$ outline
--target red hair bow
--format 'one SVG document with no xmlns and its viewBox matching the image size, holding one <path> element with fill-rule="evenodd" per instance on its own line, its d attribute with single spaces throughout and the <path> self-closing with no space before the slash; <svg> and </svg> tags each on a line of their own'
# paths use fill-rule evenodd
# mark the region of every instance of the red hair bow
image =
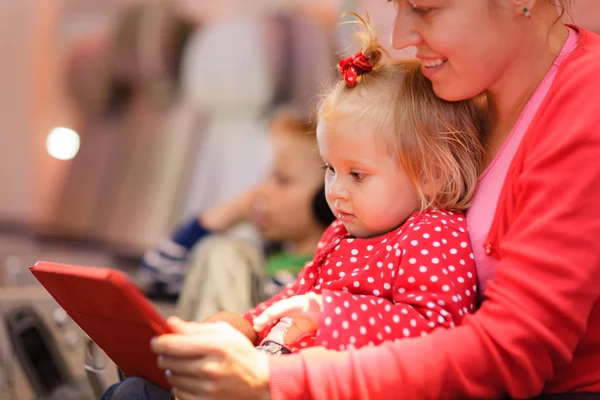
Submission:
<svg viewBox="0 0 600 400">
<path fill-rule="evenodd" d="M 350 88 L 353 88 L 356 82 L 356 79 L 359 73 L 370 72 L 373 68 L 370 62 L 368 57 L 364 56 L 362 52 L 360 51 L 349 57 L 343 59 L 339 61 L 340 73 L 344 78 L 345 81 Z"/>
</svg>

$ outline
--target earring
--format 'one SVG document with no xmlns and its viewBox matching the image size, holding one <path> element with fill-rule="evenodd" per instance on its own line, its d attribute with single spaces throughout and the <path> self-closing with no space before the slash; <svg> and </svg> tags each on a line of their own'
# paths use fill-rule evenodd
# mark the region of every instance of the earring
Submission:
<svg viewBox="0 0 600 400">
<path fill-rule="evenodd" d="M 526 7 L 524 7 L 523 10 L 523 14 L 527 19 L 531 19 L 532 16 L 530 10 Z"/>
</svg>

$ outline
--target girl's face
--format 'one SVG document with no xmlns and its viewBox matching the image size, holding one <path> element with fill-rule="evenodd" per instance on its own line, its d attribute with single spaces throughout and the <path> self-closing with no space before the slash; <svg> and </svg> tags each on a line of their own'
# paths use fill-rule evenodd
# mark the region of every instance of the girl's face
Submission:
<svg viewBox="0 0 600 400">
<path fill-rule="evenodd" d="M 401 166 L 388 152 L 385 145 L 377 137 L 372 125 L 365 119 L 358 120 L 351 117 L 342 117 L 332 122 L 320 119 L 317 129 L 317 137 L 321 156 L 326 165 L 325 184 L 327 202 L 336 217 L 340 220 L 351 235 L 358 237 L 372 237 L 391 231 L 402 224 L 409 216 L 420 208 L 420 202 L 413 184 Z"/>
<path fill-rule="evenodd" d="M 431 80 L 435 92 L 439 97 L 450 101 L 466 99 L 501 85 L 506 76 L 510 76 L 512 70 L 518 70 L 518 63 L 529 32 L 527 25 L 530 21 L 518 14 L 518 10 L 512 0 L 415 0 L 411 2 L 404 0 L 394 0 L 395 16 L 392 37 L 392 46 L 397 49 L 413 46 L 417 48 L 417 56 L 423 63 L 422 72 Z"/>
<path fill-rule="evenodd" d="M 312 209 L 312 201 L 318 190 L 322 189 L 323 181 L 323 173 L 322 166 L 314 140 L 296 133 L 277 132 L 271 137 L 272 153 L 272 162 L 270 170 L 258 192 L 255 210 L 255 221 L 266 238 L 273 241 L 299 241 L 321 233 L 324 229 L 315 219 Z"/>
</svg>

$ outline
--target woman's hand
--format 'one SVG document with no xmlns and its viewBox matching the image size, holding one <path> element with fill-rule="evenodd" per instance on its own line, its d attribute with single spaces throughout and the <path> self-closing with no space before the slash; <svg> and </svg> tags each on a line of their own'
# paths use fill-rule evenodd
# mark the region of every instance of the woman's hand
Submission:
<svg viewBox="0 0 600 400">
<path fill-rule="evenodd" d="M 158 356 L 158 366 L 164 370 L 169 382 L 173 385 L 176 396 L 181 400 L 214 399 L 269 399 L 269 356 L 256 350 L 251 342 L 241 333 L 225 322 L 207 323 L 187 323 L 176 317 L 170 317 L 168 322 L 177 334 L 164 334 L 152 340 L 152 349 Z"/>
<path fill-rule="evenodd" d="M 210 316 L 202 322 L 208 323 L 219 322 L 226 322 L 245 335 L 255 346 L 258 340 L 258 336 L 256 332 L 253 328 L 251 323 L 245 318 L 239 314 L 227 311 L 221 311 Z"/>
<path fill-rule="evenodd" d="M 293 322 L 284 337 L 284 345 L 292 345 L 297 339 L 306 334 L 311 334 L 317 331 L 323 308 L 322 296 L 309 291 L 306 295 L 298 295 L 277 302 L 267 309 L 260 315 L 254 319 L 254 331 L 261 331 L 270 323 L 275 322 L 284 317 L 292 318 Z"/>
</svg>

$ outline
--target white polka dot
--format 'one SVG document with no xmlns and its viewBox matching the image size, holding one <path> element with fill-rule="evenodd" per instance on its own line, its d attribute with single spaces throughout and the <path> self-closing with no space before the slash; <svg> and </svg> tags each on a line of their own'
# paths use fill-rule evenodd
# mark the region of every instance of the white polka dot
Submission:
<svg viewBox="0 0 600 400">
<path fill-rule="evenodd" d="M 464 278 L 460 277 L 458 277 L 457 280 L 459 283 L 464 283 Z"/>
<path fill-rule="evenodd" d="M 386 312 L 387 312 L 391 311 L 391 306 L 390 304 L 386 304 L 386 306 L 384 308 Z"/>
<path fill-rule="evenodd" d="M 451 248 L 450 251 L 450 253 L 454 255 L 458 253 L 458 252 L 455 248 Z"/>
<path fill-rule="evenodd" d="M 427 305 L 428 308 L 435 308 L 435 304 L 432 302 L 428 302 Z"/>
<path fill-rule="evenodd" d="M 344 301 L 343 305 L 344 305 L 345 308 L 349 308 L 350 307 L 350 303 L 348 301 Z"/>
<path fill-rule="evenodd" d="M 430 238 L 430 235 L 428 233 L 424 233 L 426 234 L 423 234 L 423 238 L 428 239 Z"/>
<path fill-rule="evenodd" d="M 388 252 L 392 250 L 393 249 L 391 245 L 387 245 L 386 248 L 386 249 Z"/>
<path fill-rule="evenodd" d="M 437 232 L 441 232 L 442 230 L 442 228 L 438 226 L 439 227 L 435 227 L 434 230 Z"/>
<path fill-rule="evenodd" d="M 430 279 L 432 282 L 436 282 L 438 281 L 438 277 L 434 275 L 435 276 L 431 276 Z"/>
<path fill-rule="evenodd" d="M 469 296 L 471 295 L 471 293 L 469 289 L 468 288 L 465 292 L 466 295 Z"/>
<path fill-rule="evenodd" d="M 404 294 L 406 290 L 405 288 L 399 288 L 398 291 L 399 294 Z"/>
<path fill-rule="evenodd" d="M 345 271 L 344 273 L 343 271 L 339 273 L 339 277 L 342 278 L 345 276 Z"/>
<path fill-rule="evenodd" d="M 410 336 L 410 332 L 408 328 L 404 328 L 403 331 L 403 335 L 406 337 Z"/>
<path fill-rule="evenodd" d="M 436 241 L 434 243 L 433 241 L 433 246 L 436 247 L 440 247 L 440 243 Z"/>
<path fill-rule="evenodd" d="M 398 275 L 403 275 L 404 273 L 404 271 L 401 267 L 398 271 Z"/>
<path fill-rule="evenodd" d="M 351 315 L 351 319 L 355 321 L 358 320 L 358 316 L 357 313 L 352 313 Z"/>
<path fill-rule="evenodd" d="M 358 254 L 358 250 L 356 249 L 352 249 L 351 252 L 352 255 L 356 255 Z"/>
<path fill-rule="evenodd" d="M 461 242 L 460 244 L 461 248 L 467 248 L 468 244 L 465 242 Z"/>
<path fill-rule="evenodd" d="M 386 333 L 390 334 L 392 330 L 389 326 L 385 326 L 384 329 L 386 332 Z"/>
<path fill-rule="evenodd" d="M 356 239 L 352 238 L 348 238 L 347 241 L 347 243 L 351 243 Z"/>
<path fill-rule="evenodd" d="M 365 304 L 361 304 L 360 308 L 362 309 L 360 310 L 366 311 L 368 310 L 368 306 Z"/>
<path fill-rule="evenodd" d="M 422 296 L 417 296 L 416 295 L 415 300 L 420 302 L 421 300 L 422 302 L 423 298 Z"/>
<path fill-rule="evenodd" d="M 357 258 L 355 257 L 351 257 L 350 260 L 350 262 L 354 263 L 357 262 Z"/>
<path fill-rule="evenodd" d="M 383 286 L 385 290 L 389 290 L 391 289 L 391 285 L 390 284 L 386 282 Z"/>
<path fill-rule="evenodd" d="M 336 307 L 335 310 L 334 310 L 337 315 L 340 315 L 341 313 L 341 309 L 340 307 Z"/>
<path fill-rule="evenodd" d="M 408 314 L 408 310 L 407 309 L 403 309 L 402 308 L 401 313 L 407 315 Z"/>
<path fill-rule="evenodd" d="M 309 278 L 313 279 L 314 277 L 314 273 L 311 272 L 309 275 Z"/>
<path fill-rule="evenodd" d="M 422 255 L 427 255 L 429 253 L 428 250 L 424 249 L 422 249 L 421 252 Z"/>
<path fill-rule="evenodd" d="M 382 244 L 387 242 L 387 238 L 384 238 L 381 242 Z"/>
<path fill-rule="evenodd" d="M 447 244 L 447 240 L 444 238 L 443 237 L 442 242 L 443 244 Z"/>
<path fill-rule="evenodd" d="M 367 280 L 369 283 L 373 283 L 374 282 L 374 278 L 372 277 L 368 277 Z"/>
<path fill-rule="evenodd" d="M 368 245 L 367 248 L 368 251 L 370 251 L 374 248 L 373 247 L 372 245 Z"/>
<path fill-rule="evenodd" d="M 445 306 L 445 302 L 442 300 L 438 300 L 437 304 L 438 302 L 438 306 L 439 305 L 443 307 Z"/>
<path fill-rule="evenodd" d="M 376 262 L 378 263 L 376 264 L 378 268 L 382 268 L 383 267 L 383 263 L 379 261 L 380 262 Z"/>
<path fill-rule="evenodd" d="M 417 240 L 413 240 L 410 242 L 412 246 L 416 246 L 418 245 L 418 241 Z"/>
<path fill-rule="evenodd" d="M 383 335 L 381 333 L 377 333 L 377 339 L 381 341 L 382 339 L 383 341 Z"/>
<path fill-rule="evenodd" d="M 367 331 L 366 327 L 362 326 L 361 326 L 359 330 L 362 335 L 366 335 Z"/>
<path fill-rule="evenodd" d="M 343 321 L 342 323 L 342 327 L 343 329 L 347 329 L 349 328 L 349 324 L 348 321 Z"/>
<path fill-rule="evenodd" d="M 338 338 L 339 334 L 340 333 L 336 330 L 333 330 L 332 334 L 333 338 Z"/>
<path fill-rule="evenodd" d="M 360 285 L 361 284 L 357 281 L 356 280 L 353 284 L 354 287 L 358 288 Z"/>
<path fill-rule="evenodd" d="M 326 317 L 324 320 L 324 323 L 326 326 L 330 326 L 332 322 L 332 319 L 330 317 Z"/>
<path fill-rule="evenodd" d="M 419 269 L 420 272 L 425 273 L 427 272 L 427 267 L 425 266 L 421 266 Z"/>
<path fill-rule="evenodd" d="M 457 269 L 453 266 L 451 265 L 447 268 L 452 272 L 453 272 Z"/>
<path fill-rule="evenodd" d="M 450 287 L 447 285 L 443 285 L 442 288 L 443 291 L 446 292 L 450 290 Z"/>
<path fill-rule="evenodd" d="M 332 269 L 328 269 L 327 272 L 328 275 L 332 275 L 333 272 Z"/>
<path fill-rule="evenodd" d="M 411 319 L 410 324 L 412 327 L 416 327 L 417 325 L 417 321 L 415 319 Z"/>
<path fill-rule="evenodd" d="M 376 323 L 376 322 L 375 318 L 371 317 L 369 319 L 369 324 L 374 326 Z"/>
<path fill-rule="evenodd" d="M 326 296 L 325 299 L 325 300 L 327 303 L 331 303 L 333 300 L 334 299 L 330 296 Z"/>
<path fill-rule="evenodd" d="M 408 280 L 409 283 L 413 283 L 417 280 L 413 277 L 409 277 Z"/>
<path fill-rule="evenodd" d="M 427 287 L 425 285 L 421 285 L 420 288 L 421 291 L 427 291 Z"/>
<path fill-rule="evenodd" d="M 349 339 L 350 343 L 354 344 L 355 342 L 356 344 L 356 338 L 353 336 L 352 335 Z"/>
<path fill-rule="evenodd" d="M 437 264 L 439 263 L 439 259 L 438 258 L 434 258 L 431 260 L 433 264 Z"/>
<path fill-rule="evenodd" d="M 376 289 L 374 290 L 373 291 L 373 295 L 378 296 L 380 295 L 380 291 Z"/>
<path fill-rule="evenodd" d="M 394 323 L 399 323 L 400 319 L 401 318 L 397 315 L 394 315 L 393 318 L 392 317 Z"/>
<path fill-rule="evenodd" d="M 411 264 L 415 264 L 417 262 L 416 258 L 411 258 L 410 260 L 409 258 L 409 263 Z"/>
<path fill-rule="evenodd" d="M 473 276 L 474 275 L 470 272 L 467 273 L 468 278 L 472 278 Z"/>
</svg>

